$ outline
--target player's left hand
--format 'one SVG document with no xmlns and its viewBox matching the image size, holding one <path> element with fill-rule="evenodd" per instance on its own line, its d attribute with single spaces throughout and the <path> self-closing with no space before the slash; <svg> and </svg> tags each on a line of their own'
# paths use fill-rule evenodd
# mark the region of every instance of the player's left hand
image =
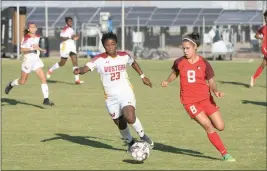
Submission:
<svg viewBox="0 0 267 171">
<path fill-rule="evenodd" d="M 148 78 L 146 77 L 145 76 L 142 80 L 145 85 L 147 85 L 152 88 L 152 84 Z"/>
<path fill-rule="evenodd" d="M 214 94 L 217 98 L 221 98 L 224 97 L 224 93 L 222 92 L 216 91 L 218 92 L 214 92 Z"/>
</svg>

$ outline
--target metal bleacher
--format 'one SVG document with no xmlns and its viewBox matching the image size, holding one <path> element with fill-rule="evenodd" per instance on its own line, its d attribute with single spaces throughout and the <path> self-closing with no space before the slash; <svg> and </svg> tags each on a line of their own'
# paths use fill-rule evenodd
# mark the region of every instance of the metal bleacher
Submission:
<svg viewBox="0 0 267 171">
<path fill-rule="evenodd" d="M 125 10 L 125 26 L 136 26 L 139 17 L 139 26 L 160 26 L 164 27 L 175 26 L 203 26 L 203 18 L 206 26 L 219 25 L 231 25 L 235 24 L 250 25 L 262 25 L 262 11 L 254 10 L 248 10 L 244 11 L 240 10 L 225 10 L 218 8 L 214 9 L 194 8 L 167 8 L 145 7 L 126 7 Z M 67 16 L 76 17 L 77 21 L 77 28 L 83 23 L 98 23 L 99 17 L 100 12 L 110 12 L 113 23 L 113 27 L 121 27 L 121 7 L 98 7 L 94 8 L 90 7 L 86 8 L 67 8 L 53 7 L 48 9 L 48 24 L 50 28 L 62 27 L 65 25 L 64 18 Z M 39 27 L 45 27 L 45 8 L 41 7 L 27 8 L 27 21 L 32 21 L 39 25 Z"/>
</svg>

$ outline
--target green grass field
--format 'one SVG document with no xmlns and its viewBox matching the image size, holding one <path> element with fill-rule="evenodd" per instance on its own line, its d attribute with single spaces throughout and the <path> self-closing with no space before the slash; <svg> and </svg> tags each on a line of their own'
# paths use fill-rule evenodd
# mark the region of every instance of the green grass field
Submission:
<svg viewBox="0 0 267 171">
<path fill-rule="evenodd" d="M 145 170 L 188 169 L 192 170 L 207 169 L 240 169 L 255 169 L 262 170 L 266 168 L 266 69 L 257 82 L 257 86 L 251 89 L 246 87 L 251 76 L 260 62 L 259 60 L 250 63 L 231 61 L 211 62 L 216 74 L 216 78 L 219 89 L 225 93 L 225 98 L 216 100 L 221 110 L 226 127 L 224 131 L 219 133 L 229 152 L 236 158 L 237 162 L 229 163 L 218 160 L 221 156 L 209 141 L 204 130 L 187 115 L 179 101 L 179 83 L 178 79 L 165 89 L 159 85 L 169 74 L 172 61 L 138 61 L 144 72 L 151 80 L 154 85 L 152 89 L 145 86 L 132 68 L 128 67 L 128 71 L 137 99 L 137 115 L 140 119 L 147 134 L 152 137 L 155 142 L 155 148 L 151 153 L 150 158 L 142 164 L 133 163 L 131 156 L 125 153 L 127 147 L 122 140 L 118 131 L 107 112 L 105 107 L 103 93 L 99 78 L 96 72 L 86 74 L 80 77 L 86 82 L 82 85 L 73 85 L 74 79 L 70 60 L 65 67 L 55 71 L 48 83 L 50 92 L 50 98 L 57 106 L 47 107 L 42 105 L 43 100 L 40 83 L 34 72 L 31 74 L 26 85 L 14 88 L 8 96 L 4 94 L 4 89 L 7 83 L 20 76 L 20 61 L 13 60 L 2 60 L 2 170 L 9 170 L 13 169 L 20 170 L 48 170 L 52 169 L 71 170 L 90 170 L 94 169 L 117 170 Z M 45 70 L 58 60 L 54 59 L 44 59 Z M 79 63 L 82 65 L 86 63 L 86 59 L 80 59 Z M 137 137 L 136 133 L 131 129 L 133 136 Z"/>
</svg>

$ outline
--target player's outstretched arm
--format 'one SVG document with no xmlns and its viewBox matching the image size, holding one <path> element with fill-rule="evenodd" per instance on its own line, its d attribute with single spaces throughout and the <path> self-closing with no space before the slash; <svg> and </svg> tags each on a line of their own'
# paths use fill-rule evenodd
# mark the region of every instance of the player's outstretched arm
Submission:
<svg viewBox="0 0 267 171">
<path fill-rule="evenodd" d="M 88 66 L 85 66 L 77 68 L 73 71 L 75 75 L 79 75 L 78 74 L 82 75 L 88 72 L 89 71 L 90 71 L 89 67 Z"/>
<path fill-rule="evenodd" d="M 221 98 L 225 95 L 221 92 L 219 91 L 218 91 L 216 83 L 214 77 L 210 79 L 209 78 L 208 82 L 210 89 L 214 94 L 216 97 Z"/>
<path fill-rule="evenodd" d="M 152 84 L 148 78 L 146 77 L 145 76 L 142 70 L 139 65 L 136 61 L 134 61 L 131 66 L 135 69 L 135 70 L 140 76 L 141 77 L 144 84 L 147 85 L 152 88 Z"/>
<path fill-rule="evenodd" d="M 176 79 L 179 75 L 179 72 L 177 72 L 173 70 L 172 71 L 168 78 L 166 79 L 168 80 L 163 81 L 161 84 L 162 87 L 167 87 L 169 83 L 170 83 Z"/>
</svg>

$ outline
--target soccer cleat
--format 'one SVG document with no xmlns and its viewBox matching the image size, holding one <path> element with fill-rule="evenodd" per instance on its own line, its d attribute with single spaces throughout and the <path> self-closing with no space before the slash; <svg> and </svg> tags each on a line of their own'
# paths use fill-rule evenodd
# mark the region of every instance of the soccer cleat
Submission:
<svg viewBox="0 0 267 171">
<path fill-rule="evenodd" d="M 10 94 L 9 93 L 13 87 L 11 84 L 11 82 L 8 82 L 10 83 L 6 86 L 5 91 L 6 94 Z"/>
<path fill-rule="evenodd" d="M 51 78 L 52 72 L 51 73 L 48 69 L 46 76 L 47 78 Z"/>
<path fill-rule="evenodd" d="M 148 143 L 151 149 L 154 147 L 154 143 L 145 133 L 143 137 L 141 137 L 141 141 L 142 140 Z"/>
<path fill-rule="evenodd" d="M 49 100 L 49 98 L 45 98 L 43 102 L 44 105 L 53 106 L 54 106 L 54 103 Z"/>
<path fill-rule="evenodd" d="M 223 156 L 222 160 L 224 161 L 231 162 L 235 162 L 236 160 L 229 154 L 227 154 Z"/>
<path fill-rule="evenodd" d="M 254 80 L 253 75 L 250 80 L 250 87 L 254 87 L 255 82 L 255 78 Z"/>
<path fill-rule="evenodd" d="M 74 84 L 83 84 L 84 82 L 85 81 L 78 80 L 74 82 L 76 83 Z"/>
<path fill-rule="evenodd" d="M 128 148 L 126 152 L 127 153 L 131 153 L 131 148 L 132 146 L 135 142 L 134 138 L 129 144 L 128 142 Z"/>
</svg>

